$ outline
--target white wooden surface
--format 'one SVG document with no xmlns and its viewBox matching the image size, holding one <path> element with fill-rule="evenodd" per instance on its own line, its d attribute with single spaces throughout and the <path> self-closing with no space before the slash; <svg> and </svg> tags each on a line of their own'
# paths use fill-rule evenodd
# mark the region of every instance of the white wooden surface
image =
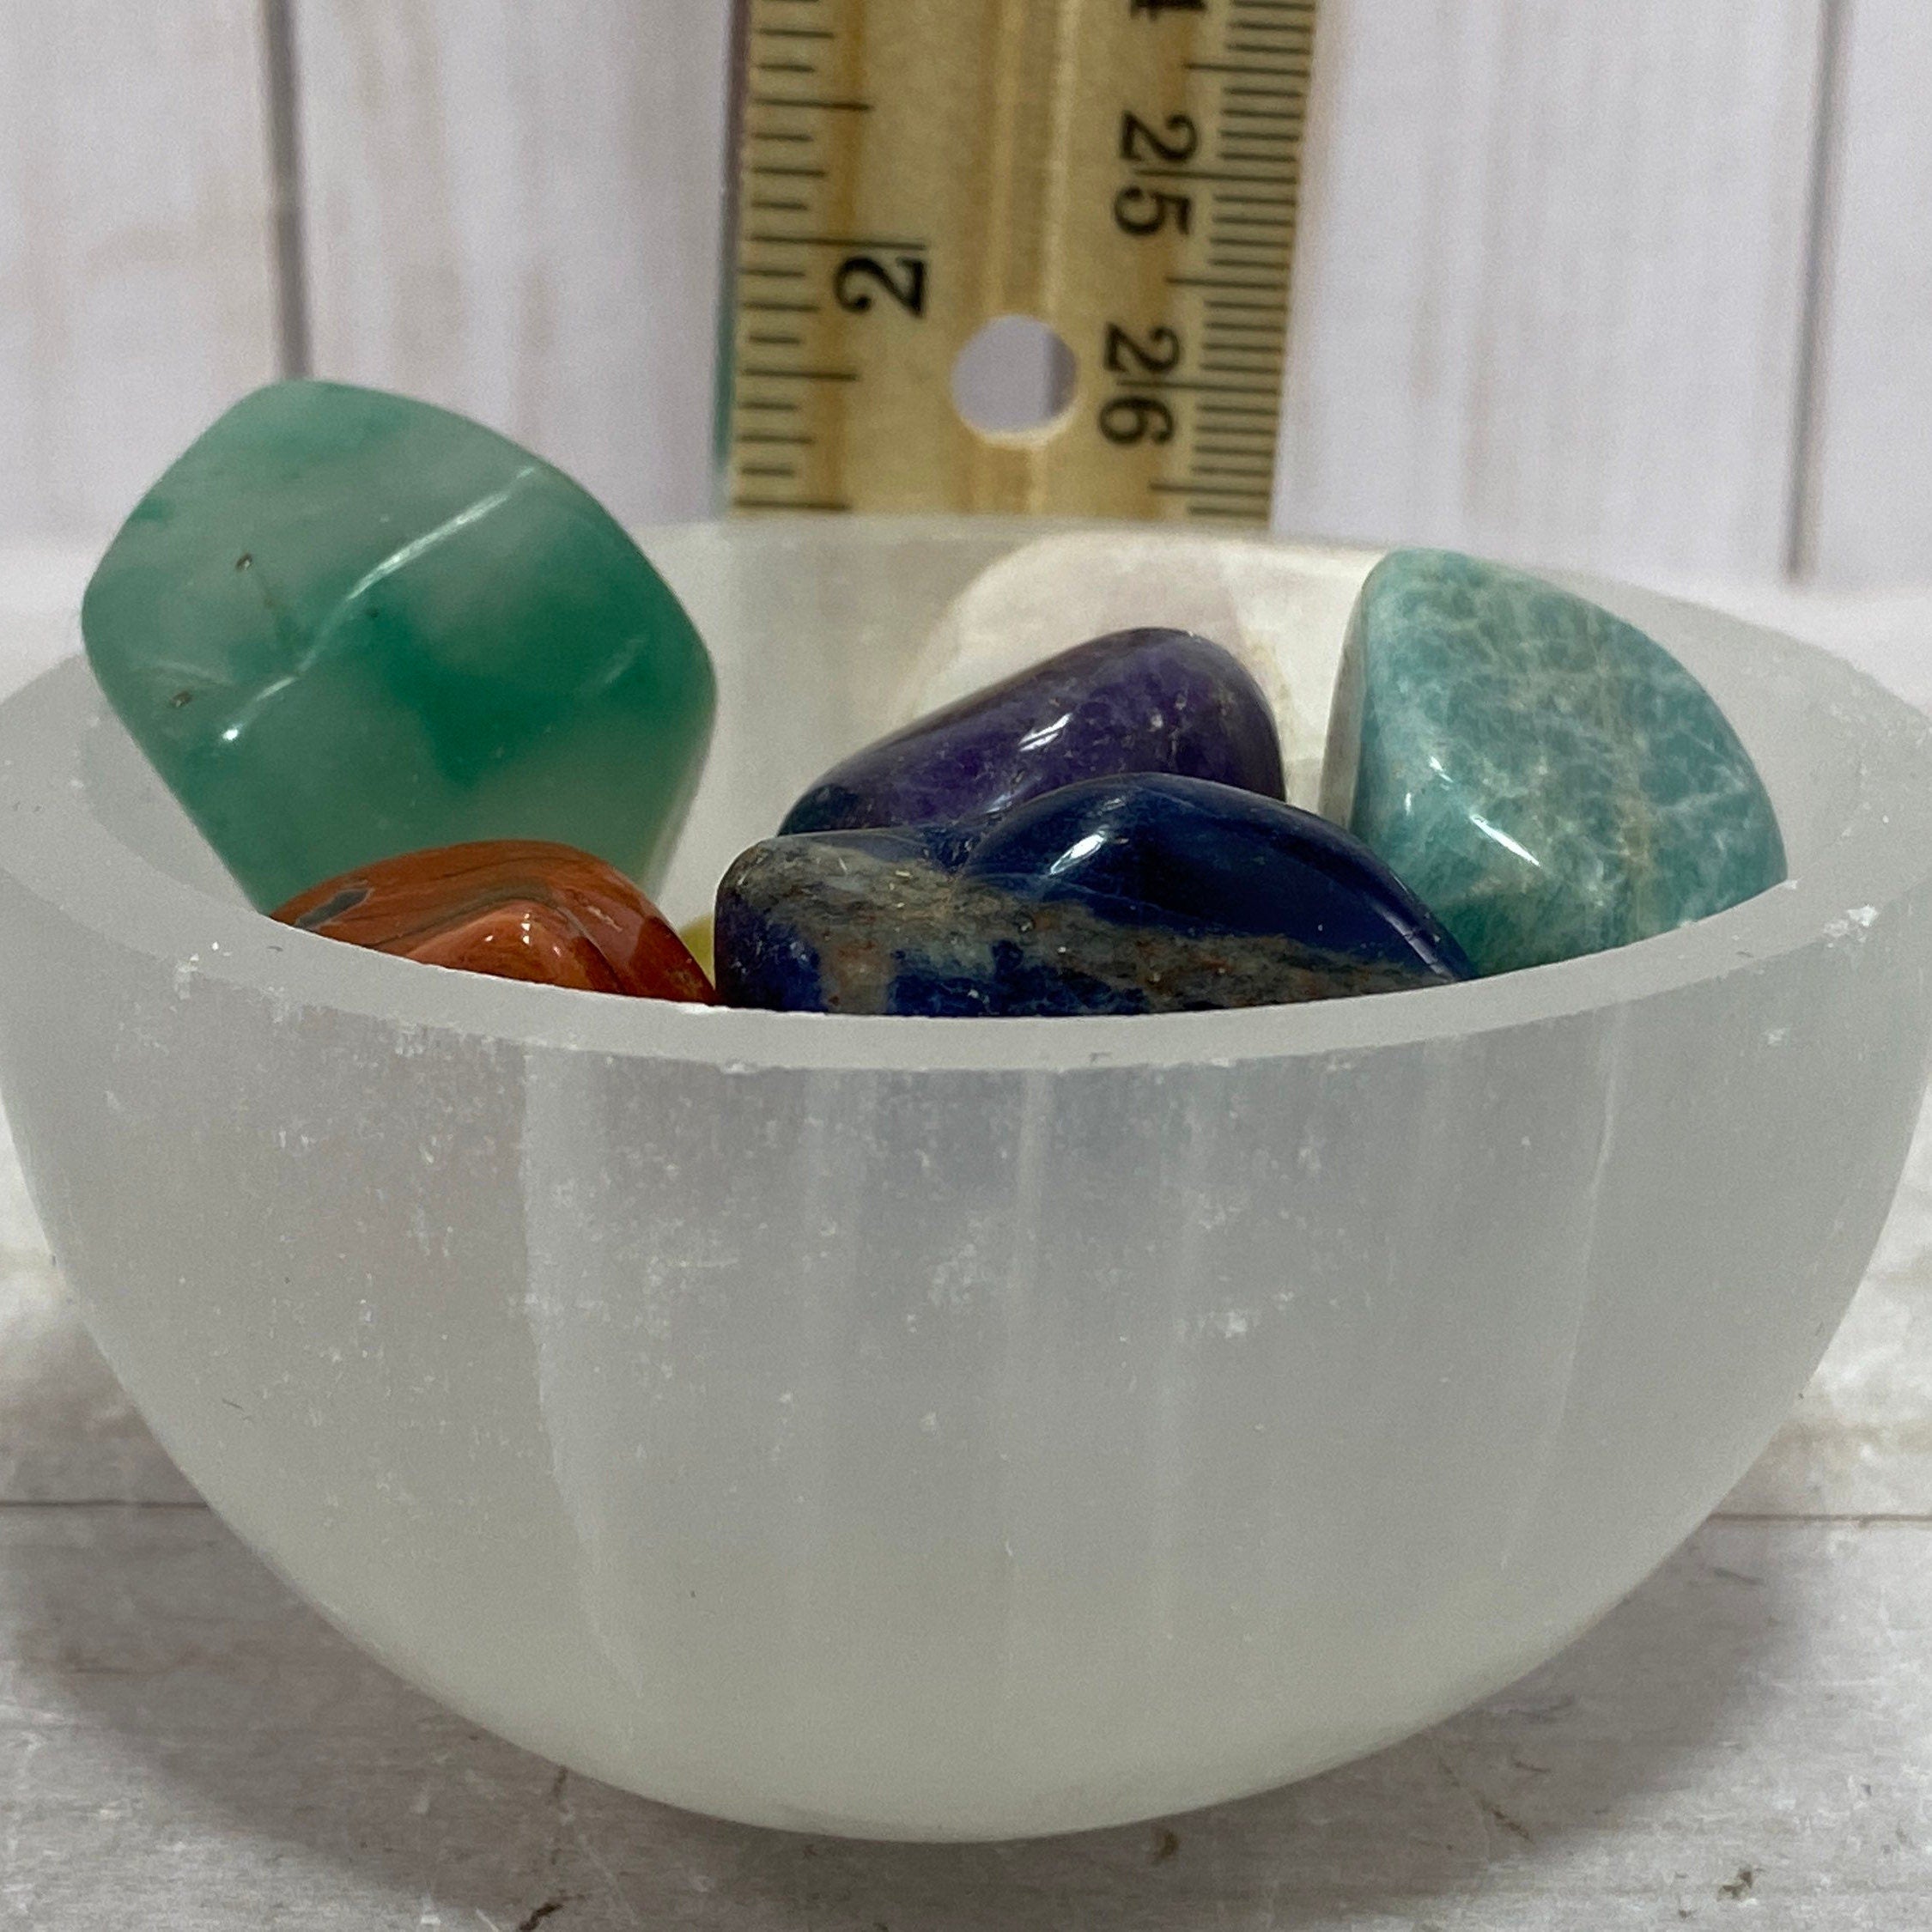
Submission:
<svg viewBox="0 0 1932 1932">
<path fill-rule="evenodd" d="M 696 1932 L 1595 1932 L 1698 1925 L 1790 1932 L 1921 1932 L 1932 1920 L 1932 1108 L 1896 1206 L 1850 1316 L 1791 1419 L 1711 1522 L 1601 1625 L 1532 1679 L 1421 1738 L 1285 1792 L 1151 1826 L 1033 1845 L 939 1849 L 860 1846 L 740 1829 L 671 1812 L 569 1775 L 476 1731 L 368 1663 L 300 1605 L 211 1518 L 147 1432 L 75 1321 L 0 1134 L 0 1920 L 56 1932 L 226 1932 L 690 1927 Z M 1932 597 L 1836 599 L 1767 586 L 1722 599 L 1835 647 L 1924 701 Z M 0 551 L 0 691 L 71 650 L 84 549 Z"/>
<path fill-rule="evenodd" d="M 1893 585 L 1932 580 L 1932 143 L 1925 114 L 1932 93 L 1932 8 L 1923 0 L 1845 0 L 1847 13 L 1838 108 L 1836 180 L 1824 268 L 1829 298 L 1820 348 L 1814 544 L 1818 573 L 1827 580 L 1847 586 Z"/>
<path fill-rule="evenodd" d="M 0 536 L 110 532 L 155 473 L 228 399 L 270 377 L 275 368 L 265 111 L 257 0 L 0 0 Z"/>
<path fill-rule="evenodd" d="M 1323 0 L 1278 521 L 1315 532 L 1464 543 L 1525 558 L 1776 582 L 1794 556 L 1826 586 L 1885 587 L 1932 578 L 1932 155 L 1922 126 L 1932 74 L 1932 8 L 1913 0 Z M 300 156 L 301 317 L 321 371 L 416 390 L 495 421 L 558 459 L 632 519 L 704 508 L 725 137 L 726 0 L 290 0 L 295 82 L 276 119 Z M 165 459 L 226 401 L 274 369 L 278 340 L 263 24 L 270 0 L 0 0 L 0 534 L 103 538 Z"/>
<path fill-rule="evenodd" d="M 1549 561 L 1772 578 L 1783 567 L 1792 475 L 1820 20 L 1820 0 L 1626 0 L 1578 6 L 1571 0 L 1323 0 L 1278 485 L 1277 525 L 1330 535 L 1428 542 Z"/>
<path fill-rule="evenodd" d="M 659 521 L 705 513 L 711 503 L 712 364 L 717 336 L 730 7 L 727 0 L 297 0 L 294 16 L 315 373 L 407 391 L 474 414 L 564 465 L 623 518 Z"/>
</svg>

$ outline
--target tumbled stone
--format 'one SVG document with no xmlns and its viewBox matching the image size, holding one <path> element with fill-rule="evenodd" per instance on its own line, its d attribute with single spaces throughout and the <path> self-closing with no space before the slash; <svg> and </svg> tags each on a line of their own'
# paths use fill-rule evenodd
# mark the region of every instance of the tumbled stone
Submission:
<svg viewBox="0 0 1932 1932">
<path fill-rule="evenodd" d="M 318 884 L 277 908 L 273 916 L 289 925 L 345 942 L 447 968 L 588 991 L 706 1004 L 715 1000 L 709 981 L 676 933 L 633 882 L 595 855 L 565 846 L 532 841 L 495 841 L 416 852 L 374 862 Z"/>
<path fill-rule="evenodd" d="M 1425 908 L 1358 841 L 1311 814 L 1236 788 L 1184 778 L 1138 775 L 1075 785 L 1021 806 L 989 825 L 882 829 L 777 837 L 740 855 L 720 887 L 714 929 L 720 995 L 728 1005 L 848 1013 L 994 1016 L 1145 1013 L 1272 1004 L 1419 987 L 1468 977 L 1467 963 Z"/>
<path fill-rule="evenodd" d="M 1255 680 L 1274 714 L 1290 802 L 1312 809 L 1315 805 L 1336 670 L 1351 607 L 1376 552 L 1142 526 L 1114 530 L 1063 532 L 1030 542 L 988 567 L 956 597 L 920 647 L 890 708 L 889 722 L 900 725 L 1032 665 L 1080 639 L 1138 625 L 1172 626 L 1213 640 L 1236 655 Z"/>
<path fill-rule="evenodd" d="M 1133 772 L 1172 773 L 1283 797 L 1279 744 L 1263 694 L 1237 660 L 1215 643 L 1182 632 L 1142 628 L 1082 643 L 859 750 L 828 772 L 791 808 L 781 834 L 968 819 L 999 811 L 1080 781 Z"/>
<path fill-rule="evenodd" d="M 400 852 L 492 836 L 554 840 L 591 850 L 635 878 L 656 878 L 694 788 L 709 733 L 714 683 L 702 642 L 670 590 L 612 518 L 570 479 L 495 432 L 440 409 L 373 391 L 306 380 L 273 385 L 234 404 L 160 478 L 114 540 L 88 586 L 82 620 L 89 660 L 114 709 L 245 890 L 264 908 L 351 866 Z"/>
<path fill-rule="evenodd" d="M 708 976 L 714 976 L 715 972 L 713 914 L 708 913 L 677 927 L 677 936 Z"/>
<path fill-rule="evenodd" d="M 1449 551 L 1392 552 L 1368 578 L 1350 623 L 1331 735 L 1321 808 L 1370 846 L 1432 908 L 1483 974 L 1502 972 L 1597 951 L 1661 933 L 1753 897 L 1785 878 L 1786 859 L 1773 806 L 1747 752 L 1710 694 L 1658 643 L 1605 610 L 1533 577 Z"/>
</svg>

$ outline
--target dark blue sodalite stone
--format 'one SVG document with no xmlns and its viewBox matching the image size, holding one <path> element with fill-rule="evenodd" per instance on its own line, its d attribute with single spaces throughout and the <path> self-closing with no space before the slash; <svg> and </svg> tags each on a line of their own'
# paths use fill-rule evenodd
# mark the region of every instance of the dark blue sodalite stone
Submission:
<svg viewBox="0 0 1932 1932">
<path fill-rule="evenodd" d="M 1123 631 L 1079 645 L 868 745 L 829 770 L 793 806 L 780 829 L 783 835 L 938 821 L 959 822 L 999 812 L 1081 781 L 1137 772 L 1167 773 L 1220 783 L 1280 799 L 1285 796 L 1281 751 L 1271 708 L 1253 677 L 1232 654 L 1206 639 L 1170 629 Z"/>
<path fill-rule="evenodd" d="M 1133 775 L 1073 785 L 1019 807 L 989 826 L 878 829 L 777 837 L 740 855 L 719 889 L 715 922 L 718 990 L 726 1004 L 780 1010 L 957 1017 L 1145 1013 L 1285 1003 L 1444 983 L 1472 976 L 1467 960 L 1433 917 L 1358 841 L 1314 815 L 1231 787 L 1167 775 Z"/>
</svg>

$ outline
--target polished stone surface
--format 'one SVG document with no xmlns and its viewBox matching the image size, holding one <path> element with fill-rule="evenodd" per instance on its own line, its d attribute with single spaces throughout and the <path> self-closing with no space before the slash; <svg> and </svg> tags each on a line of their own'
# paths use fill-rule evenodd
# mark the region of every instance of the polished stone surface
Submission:
<svg viewBox="0 0 1932 1932">
<path fill-rule="evenodd" d="M 113 542 L 88 587 L 82 623 L 90 663 L 115 710 L 251 897 L 264 908 L 349 867 L 398 853 L 484 837 L 538 838 L 583 847 L 648 884 L 659 872 L 696 783 L 710 731 L 714 683 L 702 642 L 668 587 L 617 524 L 574 483 L 514 444 L 469 420 L 404 398 L 329 383 L 288 381 L 254 392 L 221 417 L 156 483 Z"/>
<path fill-rule="evenodd" d="M 677 936 L 708 976 L 715 977 L 713 914 L 707 913 L 677 927 Z"/>
<path fill-rule="evenodd" d="M 1453 552 L 1409 550 L 1391 554 L 1368 577 L 1350 626 L 1331 732 L 1321 809 L 1373 848 L 1455 934 L 1482 974 L 1503 972 L 1604 950 L 1666 932 L 1759 895 L 1785 878 L 1785 854 L 1773 806 L 1747 750 L 1709 693 L 1656 642 L 1607 611 L 1537 579 Z"/>
<path fill-rule="evenodd" d="M 1075 785 L 1024 805 L 986 828 L 884 829 L 779 837 L 742 854 L 720 888 L 715 925 L 720 994 L 727 1004 L 788 1010 L 965 1017 L 1157 1012 L 1282 1003 L 1448 983 L 1470 972 L 1452 940 L 1374 857 L 1326 821 L 1253 793 L 1194 779 L 1135 775 Z"/>
<path fill-rule="evenodd" d="M 1215 641 L 1238 659 L 1260 686 L 1275 717 L 1290 803 L 1315 808 L 1338 661 L 1354 597 L 1378 552 L 1140 525 L 1058 532 L 1033 539 L 982 570 L 952 601 L 919 647 L 891 708 L 894 723 L 909 721 L 1047 659 L 1084 637 L 1150 624 L 1183 629 Z"/>
<path fill-rule="evenodd" d="M 677 935 L 633 883 L 600 859 L 571 848 L 537 841 L 501 840 L 434 849 L 384 860 L 319 884 L 278 908 L 273 916 L 303 931 L 447 968 L 588 991 L 708 1004 L 715 999 L 708 979 Z"/>
<path fill-rule="evenodd" d="M 780 829 L 785 834 L 939 821 L 958 822 L 1002 811 L 1078 781 L 1133 772 L 1170 773 L 1218 782 L 1280 799 L 1285 795 L 1280 748 L 1267 700 L 1238 659 L 1206 639 L 1168 629 L 1126 630 L 1079 644 L 864 748 L 827 772 L 793 807 Z"/>
</svg>

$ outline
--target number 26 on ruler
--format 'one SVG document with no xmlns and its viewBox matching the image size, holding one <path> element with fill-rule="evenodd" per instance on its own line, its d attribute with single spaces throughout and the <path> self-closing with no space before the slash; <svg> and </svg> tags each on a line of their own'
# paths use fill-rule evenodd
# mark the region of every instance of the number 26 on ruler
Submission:
<svg viewBox="0 0 1932 1932">
<path fill-rule="evenodd" d="M 1158 130 L 1129 109 L 1122 115 L 1119 153 L 1123 161 L 1182 166 L 1198 148 L 1199 131 L 1193 118 L 1185 113 L 1170 114 Z M 1103 361 L 1106 369 L 1130 379 L 1158 377 L 1172 371 L 1182 359 L 1182 344 L 1176 331 L 1157 325 L 1139 340 L 1120 324 L 1109 323 L 1105 334 Z M 1134 183 L 1121 189 L 1114 201 L 1114 220 L 1121 232 L 1139 237 L 1157 234 L 1170 222 L 1182 234 L 1192 233 L 1193 197 L 1148 190 Z M 1099 417 L 1100 432 L 1110 442 L 1127 447 L 1147 440 L 1160 445 L 1172 440 L 1176 425 L 1167 404 L 1151 396 L 1119 395 L 1103 405 Z M 1135 12 L 1155 11 L 1181 0 L 1134 0 Z"/>
</svg>

